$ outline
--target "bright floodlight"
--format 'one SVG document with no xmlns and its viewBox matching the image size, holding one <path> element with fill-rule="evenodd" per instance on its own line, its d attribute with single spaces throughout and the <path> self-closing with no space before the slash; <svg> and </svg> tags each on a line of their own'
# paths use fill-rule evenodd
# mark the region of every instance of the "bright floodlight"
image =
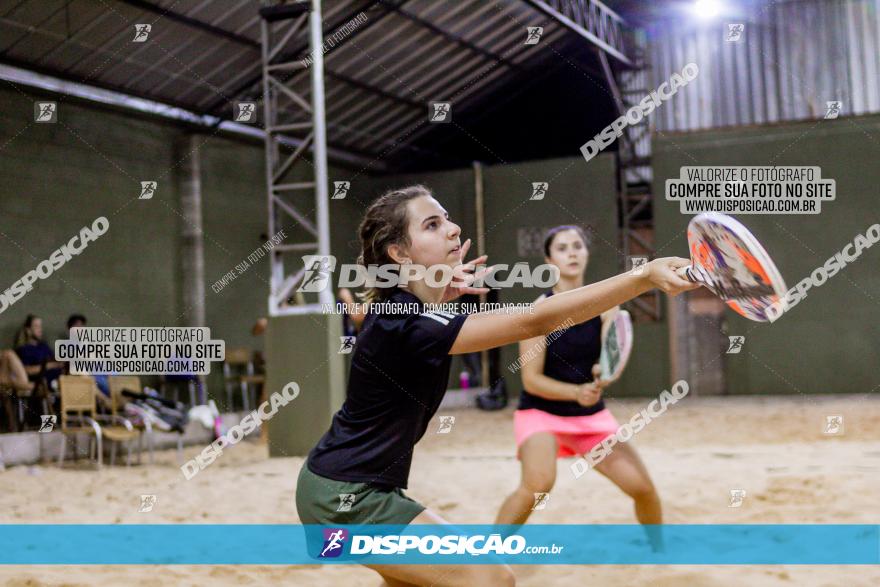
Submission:
<svg viewBox="0 0 880 587">
<path fill-rule="evenodd" d="M 720 3 L 715 0 L 696 0 L 693 6 L 694 13 L 699 17 L 705 19 L 709 19 L 717 16 L 720 12 Z"/>
</svg>

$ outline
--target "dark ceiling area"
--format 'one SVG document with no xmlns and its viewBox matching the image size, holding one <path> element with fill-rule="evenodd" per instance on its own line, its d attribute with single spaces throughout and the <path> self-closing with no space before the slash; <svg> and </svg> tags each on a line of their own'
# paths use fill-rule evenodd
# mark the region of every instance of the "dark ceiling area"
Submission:
<svg viewBox="0 0 880 587">
<path fill-rule="evenodd" d="M 453 111 L 453 124 L 433 125 L 431 131 L 412 145 L 421 151 L 398 153 L 387 159 L 390 168 L 411 171 L 463 167 L 476 160 L 488 164 L 578 156 L 580 147 L 616 117 L 614 104 L 598 65 L 595 52 L 578 39 L 570 39 L 567 46 L 558 48 L 558 54 L 535 71 L 516 79 L 508 80 L 504 88 L 462 112 Z M 613 144 L 609 151 L 617 149 Z"/>
<path fill-rule="evenodd" d="M 364 172 L 405 171 L 459 167 L 477 159 L 487 164 L 577 155 L 579 147 L 615 117 L 615 108 L 593 43 L 526 0 L 330 0 L 323 2 L 322 19 L 325 40 L 356 18 L 359 24 L 324 54 L 327 143 L 334 153 L 348 153 L 362 161 L 382 161 Z M 259 0 L 8 0 L 0 5 L 0 63 L 35 73 L 177 107 L 198 116 L 230 121 L 236 101 L 253 100 L 262 111 L 261 17 Z M 307 25 L 293 35 L 275 61 L 305 58 L 309 52 Z M 428 121 L 429 101 L 449 101 L 452 106 L 452 124 L 433 124 Z M 307 69 L 288 74 L 285 83 L 298 94 L 310 100 L 311 86 Z M 279 104 L 288 124 L 302 123 L 310 116 L 292 100 Z M 152 26 L 148 43 L 132 43 L 133 28 L 143 22 Z M 641 17 L 640 3 L 618 1 L 609 5 Z M 543 27 L 539 43 L 526 45 L 527 27 Z"/>
</svg>

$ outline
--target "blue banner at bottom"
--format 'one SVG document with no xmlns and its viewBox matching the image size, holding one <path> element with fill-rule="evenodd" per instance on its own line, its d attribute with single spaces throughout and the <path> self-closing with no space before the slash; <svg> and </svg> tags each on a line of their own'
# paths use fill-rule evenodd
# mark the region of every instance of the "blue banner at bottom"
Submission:
<svg viewBox="0 0 880 587">
<path fill-rule="evenodd" d="M 488 525 L 330 526 L 298 525 L 0 525 L 0 564 L 212 564 L 434 564 L 615 564 L 730 565 L 751 564 L 822 565 L 880 564 L 880 525 L 547 525 L 505 526 Z"/>
</svg>

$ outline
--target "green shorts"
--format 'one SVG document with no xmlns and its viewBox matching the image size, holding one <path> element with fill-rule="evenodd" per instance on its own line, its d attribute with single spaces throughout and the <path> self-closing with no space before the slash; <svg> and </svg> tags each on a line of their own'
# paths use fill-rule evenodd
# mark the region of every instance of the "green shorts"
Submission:
<svg viewBox="0 0 880 587">
<path fill-rule="evenodd" d="M 365 483 L 339 481 L 322 477 L 310 471 L 305 461 L 299 474 L 296 491 L 296 505 L 301 524 L 339 525 L 376 524 L 399 525 L 407 525 L 426 507 L 406 496 L 400 488 L 388 490 L 375 487 Z"/>
</svg>

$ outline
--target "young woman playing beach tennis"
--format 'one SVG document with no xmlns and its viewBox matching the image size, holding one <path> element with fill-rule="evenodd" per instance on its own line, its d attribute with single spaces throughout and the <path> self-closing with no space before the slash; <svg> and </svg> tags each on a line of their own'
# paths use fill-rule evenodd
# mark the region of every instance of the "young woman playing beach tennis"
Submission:
<svg viewBox="0 0 880 587">
<path fill-rule="evenodd" d="M 386 302 L 376 308 L 389 308 L 388 301 L 404 308 L 416 308 L 415 312 L 369 311 L 358 336 L 352 360 L 346 401 L 334 417 L 329 430 L 312 450 L 299 474 L 295 499 L 302 524 L 336 525 L 355 524 L 447 524 L 441 517 L 405 495 L 414 446 L 421 439 L 446 390 L 452 355 L 478 351 L 550 334 L 565 322 L 582 323 L 655 287 L 673 295 L 697 287 L 674 273 L 690 263 L 686 258 L 667 258 L 651 261 L 641 275 L 625 274 L 552 296 L 535 307 L 533 313 L 510 314 L 488 313 L 457 315 L 439 311 L 424 311 L 424 304 L 446 302 L 464 293 L 480 293 L 483 289 L 471 287 L 485 256 L 463 263 L 471 241 L 461 242 L 461 231 L 426 187 L 413 186 L 387 193 L 369 206 L 359 229 L 362 251 L 359 261 L 362 265 L 413 264 L 429 267 L 443 263 L 459 271 L 457 283 L 433 288 L 426 279 L 410 280 L 405 287 L 371 289 L 368 293 L 369 302 Z M 392 585 L 513 585 L 513 574 L 507 565 L 472 565 L 435 567 L 430 565 L 368 565 Z"/>
<path fill-rule="evenodd" d="M 514 431 L 522 473 L 518 488 L 505 499 L 496 519 L 497 524 L 524 524 L 535 506 L 536 494 L 549 493 L 556 480 L 556 457 L 584 455 L 603 440 L 617 431 L 618 423 L 604 404 L 602 394 L 606 383 L 598 378 L 603 323 L 613 318 L 618 309 L 614 307 L 585 322 L 564 327 L 548 337 L 542 335 L 520 342 L 523 389 L 514 419 Z M 662 524 L 660 500 L 646 469 L 630 443 L 620 443 L 595 468 L 634 500 L 636 516 L 641 524 Z M 548 230 L 544 242 L 545 261 L 559 267 L 560 279 L 556 285 L 537 299 L 536 308 L 559 295 L 582 287 L 589 257 L 586 235 L 580 227 L 565 225 Z M 659 533 L 648 532 L 652 541 L 659 541 Z"/>
</svg>

